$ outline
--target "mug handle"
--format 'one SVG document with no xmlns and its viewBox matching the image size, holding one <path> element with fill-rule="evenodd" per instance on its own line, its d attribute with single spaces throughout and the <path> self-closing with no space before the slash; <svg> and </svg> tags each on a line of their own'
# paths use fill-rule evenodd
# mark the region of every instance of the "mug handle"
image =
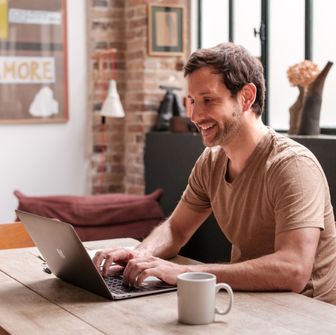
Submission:
<svg viewBox="0 0 336 335">
<path fill-rule="evenodd" d="M 233 292 L 231 287 L 227 284 L 223 283 L 218 283 L 220 284 L 216 284 L 216 294 L 220 291 L 218 290 L 224 289 L 226 290 L 229 296 L 229 303 L 227 308 L 225 311 L 221 311 L 216 305 L 215 309 L 215 313 L 217 314 L 224 315 L 230 312 L 233 302 Z"/>
</svg>

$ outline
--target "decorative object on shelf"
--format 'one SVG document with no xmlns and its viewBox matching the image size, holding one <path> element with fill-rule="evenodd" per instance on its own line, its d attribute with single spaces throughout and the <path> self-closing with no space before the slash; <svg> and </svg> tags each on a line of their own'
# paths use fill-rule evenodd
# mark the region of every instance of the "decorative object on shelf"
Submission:
<svg viewBox="0 0 336 335">
<path fill-rule="evenodd" d="M 325 80 L 328 73 L 333 63 L 329 61 L 320 73 L 309 85 L 306 92 L 303 106 L 302 110 L 301 121 L 299 130 L 298 135 L 320 135 L 320 114 L 322 99 L 322 94 Z"/>
<path fill-rule="evenodd" d="M 289 135 L 298 134 L 299 128 L 300 127 L 301 115 L 303 104 L 305 92 L 305 88 L 301 86 L 298 85 L 299 93 L 298 97 L 294 104 L 289 108 L 290 118 L 290 125 L 288 133 Z"/>
<path fill-rule="evenodd" d="M 290 116 L 290 127 L 288 133 L 291 135 L 301 134 L 299 135 L 318 135 L 320 131 L 319 123 L 320 119 L 320 111 L 321 107 L 323 86 L 327 75 L 333 63 L 329 61 L 321 72 L 316 65 L 309 60 L 305 60 L 290 67 L 287 72 L 288 78 L 292 86 L 297 86 L 299 90 L 299 94 L 297 99 L 293 105 L 289 108 Z"/>
<path fill-rule="evenodd" d="M 149 23 L 148 29 L 149 55 L 154 56 L 167 56 L 182 55 L 184 52 L 184 28 L 185 24 L 184 11 L 184 6 L 167 6 L 150 4 L 148 12 Z"/>
<path fill-rule="evenodd" d="M 100 83 L 101 87 L 102 97 L 102 106 L 100 114 L 103 118 L 103 124 L 104 122 L 104 117 L 122 118 L 125 117 L 124 109 L 123 109 L 117 89 L 117 86 L 115 78 L 115 57 L 116 49 L 107 49 L 94 55 L 94 59 L 98 62 L 98 66 L 99 72 L 96 81 Z"/>
<path fill-rule="evenodd" d="M 177 90 L 181 90 L 181 88 L 170 86 L 165 86 L 161 85 L 160 88 L 166 90 L 166 92 L 163 99 L 160 103 L 158 111 L 158 116 L 157 121 L 153 129 L 155 131 L 165 131 L 169 130 L 170 125 L 172 117 L 183 117 L 185 113 L 182 105 L 179 98 L 173 91 Z"/>
</svg>

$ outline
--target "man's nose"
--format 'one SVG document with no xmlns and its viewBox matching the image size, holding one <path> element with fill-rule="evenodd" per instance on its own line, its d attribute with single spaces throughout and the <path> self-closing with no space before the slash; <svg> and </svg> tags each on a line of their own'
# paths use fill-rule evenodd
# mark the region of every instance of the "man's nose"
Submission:
<svg viewBox="0 0 336 335">
<path fill-rule="evenodd" d="M 190 118 L 192 122 L 196 123 L 200 118 L 202 113 L 198 104 L 196 102 L 192 105 L 191 112 L 191 116 Z"/>
</svg>

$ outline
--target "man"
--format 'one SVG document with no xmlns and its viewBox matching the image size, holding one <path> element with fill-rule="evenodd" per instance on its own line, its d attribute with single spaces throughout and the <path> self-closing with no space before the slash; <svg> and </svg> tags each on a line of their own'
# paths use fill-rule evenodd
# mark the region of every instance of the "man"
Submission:
<svg viewBox="0 0 336 335">
<path fill-rule="evenodd" d="M 235 289 L 256 291 L 265 290 L 273 291 L 286 290 L 300 293 L 336 304 L 336 235 L 334 217 L 327 182 L 319 163 L 310 151 L 286 137 L 278 134 L 263 124 L 261 118 L 264 101 L 264 79 L 261 63 L 243 48 L 230 43 L 226 43 L 210 49 L 201 49 L 192 54 L 185 67 L 185 75 L 188 80 L 189 97 L 192 107 L 192 120 L 199 129 L 206 148 L 196 163 L 189 179 L 188 185 L 180 201 L 170 217 L 152 232 L 134 251 L 124 249 L 106 250 L 97 253 L 94 260 L 97 267 L 103 264 L 103 275 L 107 274 L 112 261 L 124 265 L 124 279 L 137 287 L 148 276 L 156 276 L 169 283 L 175 284 L 177 275 L 189 271 L 204 271 L 216 274 L 218 282 L 226 282 Z M 221 229 L 232 244 L 231 264 L 177 265 L 165 260 L 177 255 L 180 249 L 191 237 L 212 211 Z"/>
</svg>

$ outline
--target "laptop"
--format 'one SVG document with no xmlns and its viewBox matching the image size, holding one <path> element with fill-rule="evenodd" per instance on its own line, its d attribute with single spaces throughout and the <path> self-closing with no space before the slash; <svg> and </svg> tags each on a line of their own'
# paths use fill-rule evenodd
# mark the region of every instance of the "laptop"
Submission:
<svg viewBox="0 0 336 335">
<path fill-rule="evenodd" d="M 123 283 L 122 274 L 114 274 L 108 277 L 104 278 L 94 264 L 88 252 L 79 238 L 72 225 L 64 222 L 48 218 L 22 211 L 16 210 L 17 215 L 23 224 L 48 265 L 51 272 L 59 278 L 74 285 L 106 298 L 113 300 L 118 300 L 171 291 L 176 290 L 176 286 L 170 285 L 162 281 L 155 277 L 150 277 L 144 281 L 143 285 L 137 288 L 128 286 Z"/>
</svg>

